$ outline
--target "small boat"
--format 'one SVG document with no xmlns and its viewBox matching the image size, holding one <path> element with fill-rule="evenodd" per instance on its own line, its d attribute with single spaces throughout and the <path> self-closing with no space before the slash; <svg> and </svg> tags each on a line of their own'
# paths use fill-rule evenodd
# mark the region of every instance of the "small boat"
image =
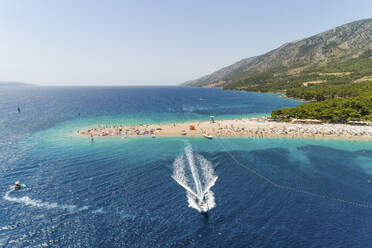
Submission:
<svg viewBox="0 0 372 248">
<path fill-rule="evenodd" d="M 152 138 L 156 138 L 155 134 L 152 134 L 151 136 Z"/>
<path fill-rule="evenodd" d="M 206 133 L 204 133 L 203 136 L 204 137 L 208 139 L 212 139 L 213 137 L 213 136 Z"/>
<path fill-rule="evenodd" d="M 200 97 L 200 101 L 205 101 L 207 100 Z"/>
<path fill-rule="evenodd" d="M 181 135 L 187 135 L 186 131 L 184 130 L 182 130 L 181 133 Z"/>
</svg>

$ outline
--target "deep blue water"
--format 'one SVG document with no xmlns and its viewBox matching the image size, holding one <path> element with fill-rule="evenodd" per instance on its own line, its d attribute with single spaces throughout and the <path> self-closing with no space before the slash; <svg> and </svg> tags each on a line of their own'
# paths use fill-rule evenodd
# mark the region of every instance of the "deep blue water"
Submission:
<svg viewBox="0 0 372 248">
<path fill-rule="evenodd" d="M 114 138 L 97 138 L 92 145 L 89 139 L 75 136 L 74 131 L 89 126 L 137 123 L 168 122 L 177 122 L 189 120 L 206 120 L 212 114 L 219 118 L 231 118 L 268 114 L 271 110 L 287 106 L 294 106 L 300 103 L 276 95 L 177 87 L 1 87 L 0 95 L 0 246 L 9 247 L 144 247 L 371 247 L 372 208 L 358 206 L 352 203 L 372 204 L 372 185 L 366 182 L 372 178 L 372 142 L 358 142 L 326 140 L 228 138 L 209 140 L 198 138 L 161 138 L 135 137 L 126 139 Z M 216 205 L 211 211 L 208 219 L 204 219 L 195 209 L 189 208 L 185 191 L 172 177 L 174 160 L 185 152 L 186 143 L 191 145 L 193 152 L 202 156 L 210 162 L 218 179 L 212 188 Z M 297 190 L 279 189 L 254 174 L 247 168 L 237 165 L 231 156 L 274 182 Z M 28 186 L 24 190 L 15 192 L 8 189 L 17 179 Z M 16 110 L 19 105 L 22 111 L 19 115 Z"/>
</svg>

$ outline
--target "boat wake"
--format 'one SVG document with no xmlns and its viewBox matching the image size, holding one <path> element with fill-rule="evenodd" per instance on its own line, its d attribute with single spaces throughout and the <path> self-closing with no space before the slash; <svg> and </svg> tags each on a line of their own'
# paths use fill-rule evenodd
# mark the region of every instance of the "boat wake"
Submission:
<svg viewBox="0 0 372 248">
<path fill-rule="evenodd" d="M 206 212 L 215 207 L 216 206 L 214 195 L 211 189 L 215 184 L 215 183 L 218 178 L 214 173 L 213 167 L 211 163 L 201 155 L 193 152 L 190 143 L 185 148 L 185 154 L 177 157 L 173 164 L 173 173 L 172 178 L 180 185 L 185 189 L 188 201 L 189 207 L 193 208 L 202 213 Z"/>
<path fill-rule="evenodd" d="M 79 206 L 71 205 L 64 205 L 66 204 L 61 205 L 56 203 L 42 202 L 44 201 L 32 199 L 27 196 L 19 197 L 11 197 L 9 194 L 14 191 L 14 189 L 10 189 L 12 190 L 7 191 L 4 196 L 3 198 L 8 201 L 14 202 L 26 205 L 27 206 L 49 209 L 59 209 L 71 211 L 79 211 L 88 209 L 88 207 L 86 206 L 79 208 L 77 207 Z"/>
</svg>

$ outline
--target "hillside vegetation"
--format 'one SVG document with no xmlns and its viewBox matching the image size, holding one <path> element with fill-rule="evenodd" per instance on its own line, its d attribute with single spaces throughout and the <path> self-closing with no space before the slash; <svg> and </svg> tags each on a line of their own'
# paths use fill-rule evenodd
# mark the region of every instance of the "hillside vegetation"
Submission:
<svg viewBox="0 0 372 248">
<path fill-rule="evenodd" d="M 327 88 L 337 85 L 362 82 L 372 80 L 372 50 L 370 50 L 361 55 L 357 58 L 350 59 L 340 62 L 332 62 L 325 64 L 310 66 L 300 70 L 293 68 L 278 68 L 272 69 L 266 72 L 256 74 L 245 79 L 228 84 L 224 86 L 224 89 L 244 90 L 248 91 L 269 92 L 285 92 L 290 97 L 294 97 L 309 100 L 325 100 L 323 99 L 317 99 L 313 93 L 318 90 L 323 91 Z"/>
<path fill-rule="evenodd" d="M 299 119 L 314 119 L 321 120 L 327 122 L 341 123 L 345 123 L 349 121 L 372 121 L 372 91 L 367 94 L 361 96 L 346 98 L 336 98 L 327 100 L 320 102 L 314 102 L 309 104 L 305 104 L 299 105 L 295 108 L 285 108 L 278 110 L 273 111 L 271 115 L 272 119 L 278 119 L 282 121 L 289 121 L 294 118 Z"/>
<path fill-rule="evenodd" d="M 348 60 L 341 62 L 335 62 L 306 69 L 296 74 L 286 76 L 281 74 L 281 79 L 272 84 L 265 81 L 251 91 L 273 91 L 284 90 L 286 96 L 314 102 L 308 104 L 300 105 L 295 108 L 288 108 L 277 110 L 272 112 L 272 118 L 284 121 L 288 121 L 294 118 L 299 119 L 316 119 L 328 122 L 339 122 L 344 123 L 350 121 L 372 121 L 372 52 L 368 51 L 358 58 Z"/>
</svg>

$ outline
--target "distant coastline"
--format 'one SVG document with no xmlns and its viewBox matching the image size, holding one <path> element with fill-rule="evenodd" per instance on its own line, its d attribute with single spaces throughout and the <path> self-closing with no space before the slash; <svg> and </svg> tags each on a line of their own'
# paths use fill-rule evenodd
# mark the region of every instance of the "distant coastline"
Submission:
<svg viewBox="0 0 372 248">
<path fill-rule="evenodd" d="M 12 86 L 16 87 L 29 86 L 36 86 L 31 84 L 20 82 L 0 82 L 0 87 L 3 86 Z"/>
</svg>

